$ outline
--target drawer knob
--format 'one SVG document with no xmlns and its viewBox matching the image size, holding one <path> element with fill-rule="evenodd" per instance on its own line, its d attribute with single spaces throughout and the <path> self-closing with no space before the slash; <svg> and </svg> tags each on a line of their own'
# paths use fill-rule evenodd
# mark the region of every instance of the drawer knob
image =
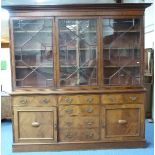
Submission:
<svg viewBox="0 0 155 155">
<path fill-rule="evenodd" d="M 43 105 L 44 104 L 48 104 L 49 102 L 50 101 L 46 98 L 42 100 Z"/>
<path fill-rule="evenodd" d="M 110 101 L 113 102 L 114 102 L 115 99 L 114 96 L 109 96 Z"/>
<path fill-rule="evenodd" d="M 87 100 L 88 103 L 92 103 L 93 100 L 95 100 L 91 97 L 90 96 Z"/>
<path fill-rule="evenodd" d="M 35 127 L 39 127 L 40 125 L 40 123 L 38 122 L 32 122 L 32 126 Z"/>
<path fill-rule="evenodd" d="M 65 112 L 69 114 L 72 114 L 73 113 L 73 109 L 66 109 Z"/>
<path fill-rule="evenodd" d="M 90 126 L 93 125 L 94 122 L 92 121 L 87 122 L 85 123 Z"/>
<path fill-rule="evenodd" d="M 71 104 L 73 100 L 72 98 L 65 98 L 65 102 Z"/>
<path fill-rule="evenodd" d="M 87 110 L 85 110 L 89 113 L 92 113 L 93 112 L 93 108 L 87 108 Z"/>
<path fill-rule="evenodd" d="M 73 134 L 69 133 L 68 133 L 64 136 L 67 138 L 72 138 L 73 136 Z"/>
<path fill-rule="evenodd" d="M 66 122 L 66 124 L 69 128 L 70 127 L 74 124 L 71 122 Z"/>
<path fill-rule="evenodd" d="M 20 103 L 24 105 L 28 103 L 27 99 L 23 100 L 20 100 Z"/>
<path fill-rule="evenodd" d="M 88 138 L 92 138 L 94 135 L 94 133 L 86 133 L 86 137 Z"/>
<path fill-rule="evenodd" d="M 135 96 L 130 96 L 130 98 L 133 102 L 134 101 L 138 98 Z"/>
<path fill-rule="evenodd" d="M 127 122 L 127 120 L 118 120 L 118 123 L 121 124 L 126 124 Z"/>
</svg>

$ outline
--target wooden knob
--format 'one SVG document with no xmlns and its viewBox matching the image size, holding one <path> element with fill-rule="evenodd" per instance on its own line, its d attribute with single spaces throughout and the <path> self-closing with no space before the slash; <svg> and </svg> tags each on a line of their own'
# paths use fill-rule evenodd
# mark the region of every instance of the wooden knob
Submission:
<svg viewBox="0 0 155 155">
<path fill-rule="evenodd" d="M 40 125 L 40 123 L 38 122 L 32 122 L 32 126 L 35 127 L 39 127 Z"/>
<path fill-rule="evenodd" d="M 126 124 L 127 122 L 127 120 L 118 120 L 118 123 L 121 124 Z"/>
</svg>

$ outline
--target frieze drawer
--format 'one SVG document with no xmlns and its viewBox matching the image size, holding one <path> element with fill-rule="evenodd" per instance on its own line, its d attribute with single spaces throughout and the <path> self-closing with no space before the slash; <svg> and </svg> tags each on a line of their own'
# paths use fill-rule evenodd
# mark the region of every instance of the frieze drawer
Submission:
<svg viewBox="0 0 155 155">
<path fill-rule="evenodd" d="M 28 96 L 14 96 L 12 97 L 13 105 L 14 106 L 55 106 L 57 105 L 56 96 L 48 95 L 30 95 Z"/>
<path fill-rule="evenodd" d="M 144 103 L 145 99 L 145 95 L 142 93 L 125 93 L 121 94 L 105 94 L 101 96 L 101 103 L 104 104 L 123 104 L 132 103 L 139 104 Z"/>
<path fill-rule="evenodd" d="M 99 95 L 72 95 L 68 96 L 64 95 L 62 95 L 58 97 L 58 103 L 61 104 L 68 104 L 66 105 L 71 104 L 99 104 Z"/>
</svg>

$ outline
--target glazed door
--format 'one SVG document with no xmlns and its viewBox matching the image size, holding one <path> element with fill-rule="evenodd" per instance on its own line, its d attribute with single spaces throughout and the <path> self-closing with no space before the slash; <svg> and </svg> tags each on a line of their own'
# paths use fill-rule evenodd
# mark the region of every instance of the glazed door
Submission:
<svg viewBox="0 0 155 155">
<path fill-rule="evenodd" d="M 119 19 L 108 18 L 102 20 L 103 34 L 103 55 L 104 65 L 103 70 L 104 84 L 105 86 L 112 85 L 129 85 L 133 86 L 142 84 L 141 83 L 141 74 L 142 76 L 141 69 L 142 52 L 141 39 L 141 27 L 140 29 L 141 22 L 139 18 L 131 18 Z"/>
<path fill-rule="evenodd" d="M 59 77 L 58 78 L 59 82 L 58 82 L 60 87 L 69 86 L 67 87 L 74 86 L 96 86 L 97 84 L 97 72 L 98 64 L 97 59 L 98 55 L 97 36 L 97 19 L 58 19 L 58 29 L 59 37 L 58 42 L 59 50 L 58 48 L 59 69 L 58 73 Z"/>
<path fill-rule="evenodd" d="M 15 72 L 14 77 L 15 83 L 15 87 L 52 87 L 53 85 L 53 34 L 52 30 L 53 26 L 53 22 L 52 18 L 32 18 L 28 17 L 26 18 L 16 18 L 12 20 L 13 32 L 13 41 L 14 39 L 13 49 L 14 53 L 15 61 L 13 65 L 15 64 Z"/>
</svg>

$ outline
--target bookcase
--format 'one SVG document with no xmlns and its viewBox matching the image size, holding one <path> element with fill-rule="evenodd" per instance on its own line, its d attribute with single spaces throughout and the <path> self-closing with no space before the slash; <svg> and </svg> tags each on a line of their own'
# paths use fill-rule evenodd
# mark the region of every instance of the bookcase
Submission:
<svg viewBox="0 0 155 155">
<path fill-rule="evenodd" d="M 11 93 L 13 121 L 13 151 L 35 151 L 58 150 L 87 149 L 125 147 L 141 147 L 145 146 L 145 118 L 144 111 L 146 102 L 145 99 L 145 90 L 143 86 L 144 58 L 144 23 L 143 19 L 145 8 L 151 5 L 150 3 L 130 4 L 89 4 L 25 6 L 2 6 L 10 11 L 10 30 L 12 73 L 13 92 Z"/>
</svg>

